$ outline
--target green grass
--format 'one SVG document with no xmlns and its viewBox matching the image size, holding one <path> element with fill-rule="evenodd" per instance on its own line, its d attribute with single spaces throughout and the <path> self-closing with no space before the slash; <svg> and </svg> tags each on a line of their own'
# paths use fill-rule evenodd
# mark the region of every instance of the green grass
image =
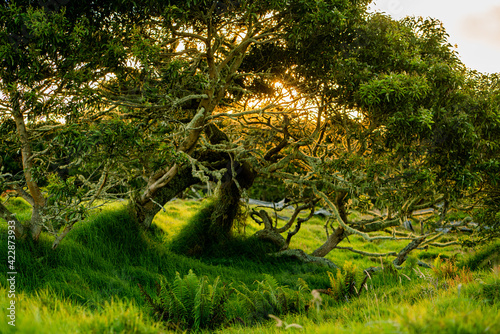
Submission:
<svg viewBox="0 0 500 334">
<path fill-rule="evenodd" d="M 153 232 L 145 233 L 132 223 L 123 204 L 115 203 L 92 215 L 73 230 L 55 251 L 51 250 L 51 239 L 43 234 L 37 246 L 28 241 L 18 241 L 16 245 L 16 327 L 9 326 L 5 317 L 0 323 L 0 333 L 155 333 L 168 332 L 167 326 L 153 317 L 140 292 L 138 283 L 151 292 L 155 290 L 155 283 L 161 279 L 172 282 L 177 272 L 184 276 L 192 269 L 199 276 L 206 276 L 212 282 L 218 275 L 223 282 L 237 286 L 245 285 L 250 289 L 258 288 L 256 282 L 270 275 L 282 286 L 295 290 L 299 288 L 298 278 L 303 279 L 311 289 L 326 289 L 330 287 L 327 269 L 291 260 L 287 261 L 266 257 L 267 248 L 258 241 L 240 236 L 225 244 L 224 249 L 213 249 L 210 254 L 192 258 L 173 253 L 170 249 L 170 243 L 203 204 L 199 202 L 177 200 L 166 204 L 166 210 L 155 217 Z M 474 269 L 470 281 L 454 277 L 439 280 L 432 270 L 413 268 L 408 262 L 402 271 L 396 273 L 386 270 L 370 278 L 360 296 L 347 301 L 339 301 L 323 295 L 323 303 L 319 307 L 311 301 L 310 309 L 304 314 L 287 314 L 280 317 L 287 323 L 301 324 L 303 330 L 290 328 L 286 330 L 309 333 L 361 333 L 375 331 L 386 333 L 498 333 L 500 291 L 497 243 L 476 251 L 466 251 L 459 248 L 415 251 L 414 257 L 431 263 L 438 255 L 442 258 L 458 258 L 457 267 Z M 309 252 L 319 246 L 324 238 L 324 221 L 318 217 L 303 225 L 301 232 L 292 241 L 291 248 L 302 248 Z M 342 249 L 329 253 L 328 258 L 339 265 L 351 260 L 358 268 L 377 266 L 392 259 L 368 258 Z M 379 253 L 400 249 L 405 245 L 394 241 L 366 243 L 355 235 L 340 244 L 362 250 Z M 276 328 L 273 320 L 243 325 L 237 322 L 218 332 L 237 333 L 272 333 L 283 332 L 285 328 Z M 6 269 L 0 275 L 0 303 L 5 310 L 9 304 Z M 8 202 L 9 208 L 24 219 L 30 216 L 28 208 L 19 198 Z M 0 248 L 7 250 L 6 223 L 1 221 Z M 260 226 L 248 220 L 245 230 L 246 235 L 252 235 Z M 0 257 L 4 264 L 7 260 L 7 251 L 2 251 Z"/>
</svg>

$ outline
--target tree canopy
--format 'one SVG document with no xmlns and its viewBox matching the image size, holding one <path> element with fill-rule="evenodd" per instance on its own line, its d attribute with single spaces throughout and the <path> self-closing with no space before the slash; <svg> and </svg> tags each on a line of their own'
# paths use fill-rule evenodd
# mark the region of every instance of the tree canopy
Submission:
<svg viewBox="0 0 500 334">
<path fill-rule="evenodd" d="M 499 235 L 499 145 L 500 123 L 498 74 L 485 75 L 466 68 L 459 60 L 439 20 L 408 17 L 398 22 L 383 14 L 366 12 L 369 1 L 326 0 L 322 1 L 195 1 L 78 3 L 55 0 L 47 4 L 18 1 L 5 2 L 0 8 L 0 47 L 1 191 L 12 189 L 34 207 L 29 226 L 15 220 L 19 237 L 28 229 L 35 240 L 44 228 L 55 236 L 54 248 L 97 201 L 129 197 L 131 214 L 146 229 L 164 204 L 196 183 L 216 183 L 218 199 L 214 202 L 206 231 L 208 241 L 229 236 L 246 192 L 267 182 L 281 183 L 296 211 L 282 227 L 263 210 L 250 213 L 265 228 L 256 235 L 270 241 L 286 252 L 293 237 L 321 205 L 333 214 L 325 224 L 326 234 L 310 257 L 324 257 L 350 234 L 358 234 L 368 241 L 389 238 L 410 242 L 395 257 L 394 263 L 400 265 L 411 250 L 432 243 L 440 235 L 436 230 L 458 212 L 464 215 L 463 224 L 474 222 L 475 231 L 468 242 L 491 239 Z M 410 222 L 422 224 L 421 236 L 393 230 Z M 1 218 L 14 219 L 1 203 Z M 362 218 L 353 220 L 349 215 L 352 210 L 363 213 Z M 414 214 L 418 210 L 430 210 L 425 219 Z"/>
</svg>

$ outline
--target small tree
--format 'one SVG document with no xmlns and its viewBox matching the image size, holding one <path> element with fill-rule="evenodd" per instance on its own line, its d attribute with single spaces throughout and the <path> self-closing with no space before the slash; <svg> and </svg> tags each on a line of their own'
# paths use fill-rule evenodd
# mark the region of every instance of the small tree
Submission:
<svg viewBox="0 0 500 334">
<path fill-rule="evenodd" d="M 10 2 L 0 5 L 0 115 L 3 130 L 1 139 L 3 160 L 10 163 L 2 164 L 1 176 L 2 190 L 12 189 L 32 206 L 31 221 L 25 226 L 1 203 L 0 210 L 2 219 L 16 221 L 16 236 L 23 237 L 28 230 L 34 240 L 38 239 L 44 227 L 56 237 L 54 249 L 76 222 L 82 220 L 86 211 L 107 185 L 110 165 L 104 162 L 101 168 L 84 164 L 85 151 L 90 145 L 76 134 L 86 125 L 75 121 L 97 102 L 92 87 L 106 73 L 96 70 L 110 67 L 116 57 L 103 43 L 98 47 L 93 47 L 93 41 L 100 38 L 104 43 L 106 36 L 93 27 L 87 8 L 79 13 L 56 2 L 52 5 L 35 6 L 21 2 Z M 94 174 L 87 169 L 94 168 Z"/>
</svg>

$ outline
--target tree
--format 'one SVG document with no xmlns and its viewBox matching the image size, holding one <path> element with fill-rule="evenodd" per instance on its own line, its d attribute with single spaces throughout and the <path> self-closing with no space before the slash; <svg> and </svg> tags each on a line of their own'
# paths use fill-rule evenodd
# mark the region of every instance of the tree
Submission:
<svg viewBox="0 0 500 334">
<path fill-rule="evenodd" d="M 1 72 L 5 134 L 0 144 L 5 147 L 6 184 L 33 203 L 32 231 L 36 239 L 45 216 L 62 223 L 51 230 L 63 237 L 85 212 L 62 212 L 58 203 L 89 204 L 99 197 L 132 193 L 131 212 L 139 224 L 147 229 L 163 204 L 197 182 L 217 181 L 219 199 L 213 204 L 209 233 L 223 237 L 230 233 L 243 194 L 259 176 L 285 182 L 296 208 L 290 220 L 280 227 L 262 210 L 251 215 L 266 227 L 258 234 L 286 248 L 321 202 L 335 217 L 326 223 L 326 241 L 310 255 L 322 258 L 350 234 L 357 234 L 369 241 L 382 238 L 409 240 L 409 245 L 394 255 L 400 265 L 409 251 L 437 239 L 432 227 L 444 223 L 451 208 L 470 206 L 476 200 L 485 201 L 485 193 L 494 195 L 487 212 L 481 215 L 491 223 L 495 216 L 498 148 L 493 139 L 498 131 L 498 103 L 495 78 L 484 78 L 466 70 L 458 60 L 439 21 L 408 18 L 397 22 L 381 14 L 367 15 L 365 1 L 198 1 L 140 2 L 127 9 L 122 2 L 99 5 L 69 4 L 55 12 L 10 4 L 1 8 L 4 21 L 2 33 L 17 40 L 18 32 L 28 32 L 18 48 L 7 43 L 2 50 L 18 58 L 5 59 Z M 412 213 L 428 207 L 436 214 L 425 221 L 427 230 L 421 237 L 389 230 L 390 236 L 377 234 L 410 221 L 420 222 Z M 350 222 L 349 210 L 359 210 L 372 217 Z M 42 194 L 42 182 L 47 184 L 48 196 Z M 16 156 L 16 147 L 22 147 L 22 157 Z M 23 177 L 15 176 L 23 163 Z M 3 208 L 3 217 L 11 217 Z M 308 217 L 298 216 L 308 210 Z"/>
<path fill-rule="evenodd" d="M 7 144 L 6 151 L 2 151 L 2 159 L 13 162 L 2 167 L 2 191 L 6 188 L 15 189 L 32 207 L 31 221 L 26 227 L 0 203 L 0 211 L 3 219 L 16 221 L 16 235 L 22 238 L 28 230 L 35 241 L 44 227 L 56 236 L 54 248 L 71 229 L 75 223 L 83 218 L 85 211 L 83 201 L 90 207 L 97 194 L 101 193 L 107 179 L 105 170 L 99 178 L 94 176 L 97 186 L 78 183 L 76 178 L 82 174 L 68 175 L 70 169 L 83 164 L 81 142 L 64 142 L 84 124 L 75 122 L 95 102 L 92 85 L 114 65 L 120 56 L 115 53 L 108 35 L 94 28 L 93 24 L 99 15 L 85 15 L 94 12 L 88 7 L 79 12 L 61 7 L 62 1 L 43 2 L 34 7 L 30 2 L 8 2 L 0 5 L 0 60 L 0 90 L 1 94 L 0 109 L 3 128 L 1 142 Z M 95 40 L 100 40 L 102 44 L 96 45 Z"/>
<path fill-rule="evenodd" d="M 4 119 L 9 115 L 14 120 L 18 139 L 21 150 L 24 179 L 28 192 L 24 191 L 23 186 L 18 183 L 14 185 L 18 191 L 33 207 L 30 229 L 34 239 L 38 239 L 42 226 L 41 212 L 46 205 L 46 200 L 38 183 L 34 159 L 42 153 L 33 151 L 33 144 L 27 128 L 27 122 L 35 122 L 46 115 L 46 110 L 60 107 L 61 102 L 67 95 L 68 80 L 60 74 L 72 66 L 66 62 L 66 56 L 80 36 L 82 25 L 75 25 L 69 32 L 63 16 L 56 13 L 47 13 L 40 9 L 24 9 L 13 4 L 3 4 L 1 8 L 2 36 L 2 60 L 1 73 L 2 109 Z M 23 233 L 23 228 L 16 219 L 16 228 L 18 235 Z M 70 48 L 62 47 L 69 42 Z"/>
<path fill-rule="evenodd" d="M 239 121 L 246 127 L 257 125 L 255 132 L 268 132 L 269 136 L 262 136 L 260 155 L 264 157 L 266 144 L 272 138 L 281 158 L 264 164 L 265 159 L 260 159 L 261 165 L 256 167 L 258 173 L 280 178 L 301 189 L 297 202 L 312 203 L 320 198 L 333 214 L 340 226 L 327 233 L 327 241 L 310 255 L 324 256 L 338 245 L 348 234 L 357 234 L 368 240 L 390 238 L 412 241 L 399 253 L 394 253 L 396 265 L 401 265 L 409 251 L 425 244 L 444 245 L 432 242 L 440 236 L 432 227 L 442 224 L 447 218 L 451 207 L 463 211 L 463 205 L 474 201 L 476 189 L 484 187 L 475 182 L 484 177 L 475 166 L 489 149 L 476 145 L 483 125 L 474 120 L 478 108 L 471 108 L 472 101 L 477 101 L 477 83 L 466 79 L 467 71 L 457 58 L 439 21 L 408 18 L 398 23 L 382 15 L 374 15 L 356 24 L 342 43 L 330 42 L 323 31 L 315 26 L 317 34 L 299 40 L 294 70 L 285 83 L 297 92 L 309 93 L 317 99 L 303 104 L 302 119 L 293 124 L 271 115 L 265 115 L 259 119 Z M 383 231 L 390 227 L 402 226 L 406 221 L 423 222 L 412 213 L 425 208 L 433 210 L 435 214 L 425 219 L 428 232 L 419 237 L 410 235 L 370 236 L 369 232 Z M 292 227 L 297 213 L 282 227 L 278 228 L 266 213 L 261 211 L 254 216 L 265 225 L 265 231 L 258 234 L 286 248 L 303 221 L 298 221 L 295 230 L 290 232 L 286 241 L 279 235 Z M 347 214 L 350 208 L 365 212 L 374 204 L 383 214 L 371 212 L 372 218 L 359 221 L 349 221 Z M 481 112 L 495 110 L 490 116 L 495 133 L 499 110 L 488 103 L 482 106 Z M 317 117 L 305 117 L 305 110 L 315 108 Z M 313 205 L 297 206 L 297 210 L 315 210 Z M 384 256 L 388 254 L 364 254 L 374 256 Z M 470 92 L 468 86 L 474 87 L 475 93 Z M 491 138 L 489 130 L 484 139 Z"/>
<path fill-rule="evenodd" d="M 320 16 L 318 12 L 326 13 L 333 10 L 333 14 L 325 18 L 342 25 L 342 11 L 348 12 L 354 5 L 337 1 L 325 2 L 324 8 L 317 8 L 316 3 L 274 1 L 270 2 L 222 1 L 213 2 L 197 1 L 183 4 L 168 5 L 160 17 L 153 17 L 136 30 L 128 59 L 134 59 L 137 63 L 117 75 L 116 79 L 103 85 L 103 95 L 112 103 L 122 107 L 126 118 L 139 119 L 147 124 L 150 130 L 165 124 L 165 146 L 171 154 L 170 158 L 156 167 L 144 170 L 144 176 L 147 180 L 134 198 L 133 212 L 144 227 L 149 227 L 154 216 L 164 203 L 194 182 L 192 168 L 201 180 L 209 177 L 219 179 L 228 174 L 239 193 L 243 179 L 238 180 L 238 170 L 245 170 L 248 177 L 245 188 L 251 185 L 252 174 L 245 164 L 235 158 L 244 148 L 228 141 L 229 137 L 220 130 L 223 124 L 217 122 L 227 116 L 224 111 L 228 111 L 262 81 L 260 78 L 272 76 L 272 68 L 264 67 L 246 72 L 242 66 L 251 53 L 253 46 L 279 45 L 290 31 L 297 28 L 294 21 L 305 13 Z M 237 109 L 246 115 L 272 111 L 277 107 L 269 105 L 260 110 Z M 238 197 L 234 190 L 229 197 Z M 223 161 L 218 167 L 216 161 Z"/>
</svg>

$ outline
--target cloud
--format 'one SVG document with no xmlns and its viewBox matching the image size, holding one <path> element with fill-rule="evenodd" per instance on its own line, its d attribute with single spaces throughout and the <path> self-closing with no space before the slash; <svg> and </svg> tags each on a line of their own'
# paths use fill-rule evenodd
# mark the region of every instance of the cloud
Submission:
<svg viewBox="0 0 500 334">
<path fill-rule="evenodd" d="M 469 15 L 463 18 L 460 23 L 460 28 L 465 37 L 472 40 L 485 42 L 500 49 L 500 6 L 493 6 L 488 11 L 478 14 Z"/>
</svg>

